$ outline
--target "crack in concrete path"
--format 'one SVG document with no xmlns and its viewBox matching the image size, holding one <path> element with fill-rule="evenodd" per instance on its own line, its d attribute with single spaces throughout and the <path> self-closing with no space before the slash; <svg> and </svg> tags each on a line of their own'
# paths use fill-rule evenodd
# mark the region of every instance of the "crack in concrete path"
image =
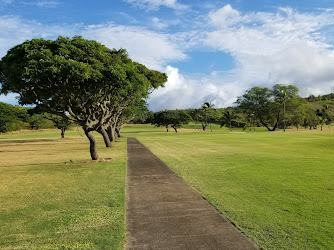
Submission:
<svg viewBox="0 0 334 250">
<path fill-rule="evenodd" d="M 214 208 L 200 195 L 179 177 L 166 165 L 135 138 L 128 138 L 127 153 L 127 212 L 126 217 L 128 242 L 125 248 L 130 249 L 221 249 L 259 249 L 250 239 Z"/>
</svg>

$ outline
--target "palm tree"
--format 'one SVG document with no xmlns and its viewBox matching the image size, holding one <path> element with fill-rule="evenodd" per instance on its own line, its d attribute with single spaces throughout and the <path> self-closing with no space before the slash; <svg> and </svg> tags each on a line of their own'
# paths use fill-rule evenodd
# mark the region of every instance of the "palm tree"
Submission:
<svg viewBox="0 0 334 250">
<path fill-rule="evenodd" d="M 214 105 L 208 102 L 205 102 L 202 106 L 203 110 L 204 108 L 205 116 L 205 122 L 207 125 L 207 121 L 208 117 L 209 119 L 210 129 L 212 133 L 211 121 L 210 116 L 211 111 Z M 209 117 L 208 116 L 209 113 Z"/>
<path fill-rule="evenodd" d="M 331 120 L 328 114 L 326 113 L 327 105 L 326 108 L 322 109 L 321 111 L 319 110 L 316 111 L 316 114 L 319 120 L 319 123 L 321 127 L 321 132 L 323 129 L 323 125 L 326 124 L 330 123 Z"/>
<path fill-rule="evenodd" d="M 238 117 L 235 112 L 235 111 L 230 110 L 226 110 L 223 115 L 222 120 L 222 122 L 221 127 L 226 124 L 229 124 L 230 130 L 231 132 L 232 130 L 232 123 L 234 120 L 235 122 Z"/>
</svg>

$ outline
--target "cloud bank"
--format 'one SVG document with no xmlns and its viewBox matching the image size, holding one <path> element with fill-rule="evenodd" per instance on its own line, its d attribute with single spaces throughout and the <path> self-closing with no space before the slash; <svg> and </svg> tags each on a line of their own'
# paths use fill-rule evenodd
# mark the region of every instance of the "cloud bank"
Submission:
<svg viewBox="0 0 334 250">
<path fill-rule="evenodd" d="M 165 64 L 166 66 L 168 62 L 182 60 L 186 58 L 186 54 L 182 50 L 180 45 L 175 40 L 172 35 L 151 31 L 143 28 L 127 26 L 117 25 L 110 23 L 109 24 L 95 25 L 88 26 L 82 33 L 85 38 L 97 40 L 98 41 L 110 48 L 117 48 L 115 49 L 126 48 L 129 54 L 132 59 L 146 65 L 147 67 L 158 70 L 163 70 Z"/>
<path fill-rule="evenodd" d="M 132 4 L 141 8 L 149 10 L 159 10 L 159 9 L 161 6 L 178 10 L 186 9 L 188 7 L 185 5 L 177 2 L 177 0 L 124 0 L 124 1 Z"/>
<path fill-rule="evenodd" d="M 243 14 L 228 4 L 219 9 L 210 12 L 207 17 L 209 31 L 205 32 L 205 36 L 202 40 L 204 44 L 211 48 L 232 55 L 235 61 L 236 68 L 229 72 L 214 72 L 209 76 L 204 76 L 195 79 L 190 76 L 182 76 L 177 70 L 170 67 L 166 70 L 169 76 L 165 89 L 160 89 L 152 94 L 150 102 L 152 109 L 159 110 L 165 108 L 181 108 L 198 107 L 204 102 L 209 101 L 220 107 L 232 106 L 237 97 L 241 95 L 248 89 L 255 86 L 270 87 L 277 83 L 297 85 L 302 96 L 323 94 L 334 92 L 334 55 L 333 46 L 326 39 L 326 29 L 333 28 L 334 20 L 334 14 L 332 10 L 325 10 L 316 14 L 312 13 L 300 13 L 290 8 L 279 8 L 276 13 L 268 13 L 260 12 Z"/>
<path fill-rule="evenodd" d="M 306 96 L 312 93 L 316 95 L 334 92 L 334 65 L 333 36 L 330 32 L 334 25 L 334 10 L 318 10 L 312 13 L 302 13 L 290 8 L 280 8 L 273 12 L 255 12 L 243 13 L 229 5 L 225 5 L 218 9 L 213 9 L 205 15 L 196 18 L 196 24 L 200 21 L 201 25 L 168 33 L 160 31 L 168 26 L 165 21 L 152 15 L 150 26 L 127 26 L 111 22 L 93 25 L 71 24 L 48 25 L 34 21 L 25 20 L 15 16 L 0 16 L 0 57 L 4 56 L 7 50 L 27 39 L 43 37 L 49 39 L 54 39 L 59 35 L 67 36 L 80 35 L 88 39 L 94 39 L 111 48 L 125 48 L 132 59 L 144 64 L 149 68 L 165 71 L 169 77 L 166 87 L 154 91 L 149 100 L 150 108 L 154 110 L 197 107 L 207 101 L 212 102 L 217 107 L 223 107 L 233 105 L 234 101 L 248 89 L 254 86 L 263 86 L 270 87 L 277 83 L 295 84 L 300 90 L 301 95 Z M 211 72 L 207 75 L 189 75 L 172 65 L 176 62 L 184 60 L 191 60 L 191 53 L 199 48 L 219 51 L 233 56 L 235 67 L 232 71 Z M 149 8 L 158 8 L 162 6 L 174 9 L 181 8 L 177 0 L 127 0 L 128 2 Z M 150 29 L 153 25 L 158 31 Z M 11 3 L 7 0 L 2 2 Z"/>
</svg>

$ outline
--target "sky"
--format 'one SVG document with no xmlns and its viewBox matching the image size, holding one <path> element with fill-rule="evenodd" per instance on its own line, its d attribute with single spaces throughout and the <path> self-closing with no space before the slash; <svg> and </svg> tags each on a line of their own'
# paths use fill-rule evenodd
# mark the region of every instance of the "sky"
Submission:
<svg viewBox="0 0 334 250">
<path fill-rule="evenodd" d="M 110 48 L 125 48 L 131 59 L 147 66 L 148 68 L 165 72 L 168 76 L 168 81 L 165 86 L 154 91 L 150 96 L 148 101 L 150 110 L 198 108 L 205 102 L 210 102 L 218 108 L 232 106 L 238 97 L 244 94 L 246 90 L 256 86 L 271 88 L 275 84 L 292 84 L 298 87 L 301 96 L 326 94 L 334 92 L 334 0 L 172 0 L 0 0 L 0 58 L 6 55 L 7 51 L 15 45 L 34 38 L 55 39 L 60 35 L 71 37 L 78 35 L 95 40 Z M 6 96 L 0 95 L 0 101 L 12 104 L 18 104 L 14 93 Z"/>
</svg>

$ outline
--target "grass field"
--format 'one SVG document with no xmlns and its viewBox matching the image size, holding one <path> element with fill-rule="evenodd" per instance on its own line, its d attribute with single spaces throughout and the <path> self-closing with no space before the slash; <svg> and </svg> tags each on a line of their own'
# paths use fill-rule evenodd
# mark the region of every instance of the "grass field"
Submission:
<svg viewBox="0 0 334 250">
<path fill-rule="evenodd" d="M 246 133 L 241 130 L 235 130 L 231 133 L 225 128 L 213 127 L 213 132 L 194 132 L 193 124 L 177 133 L 171 132 L 167 133 L 161 128 L 145 125 L 127 125 L 123 130 L 125 136 L 136 137 L 149 148 L 260 246 L 266 249 L 334 249 L 334 131 L 308 131 L 268 132 L 257 128 L 257 132 Z M 68 131 L 64 140 L 59 139 L 60 133 L 54 130 L 44 130 L 39 132 L 26 131 L 0 135 L 0 249 L 122 249 L 125 242 L 125 194 L 126 138 L 122 138 L 112 149 L 107 149 L 99 136 L 99 153 L 102 158 L 114 158 L 109 162 L 90 162 L 88 139 L 79 136 L 77 131 Z"/>
<path fill-rule="evenodd" d="M 212 204 L 232 221 L 261 247 L 268 249 L 334 249 L 334 134 L 327 130 L 323 132 L 306 130 L 282 132 L 269 132 L 243 133 L 241 129 L 230 133 L 226 128 L 220 129 L 215 126 L 213 132 L 194 132 L 194 130 L 181 130 L 178 134 L 170 132 L 166 133 L 161 128 L 161 133 L 145 132 L 145 127 L 127 127 L 129 136 L 135 136 L 178 174 L 197 190 Z"/>
<path fill-rule="evenodd" d="M 90 162 L 88 139 L 79 136 L 77 131 L 67 131 L 65 139 L 61 140 L 59 132 L 54 130 L 32 131 L 12 133 L 0 136 L 0 239 L 0 249 L 122 249 L 125 241 L 125 204 L 126 141 L 122 140 L 114 145 L 113 149 L 105 149 L 101 140 L 99 140 L 99 153 L 102 158 L 114 158 L 109 162 Z"/>
</svg>

